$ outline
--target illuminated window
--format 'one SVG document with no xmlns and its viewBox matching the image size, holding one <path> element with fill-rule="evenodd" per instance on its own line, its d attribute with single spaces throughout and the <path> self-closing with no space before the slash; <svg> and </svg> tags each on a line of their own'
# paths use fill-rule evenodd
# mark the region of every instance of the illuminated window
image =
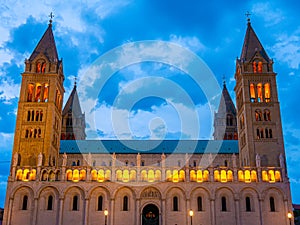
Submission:
<svg viewBox="0 0 300 225">
<path fill-rule="evenodd" d="M 123 199 L 123 211 L 128 211 L 128 196 L 124 196 Z"/>
<path fill-rule="evenodd" d="M 72 208 L 73 211 L 78 211 L 79 207 L 78 208 L 79 204 L 78 206 L 79 200 L 79 199 L 77 195 L 75 195 L 74 197 L 73 195 Z"/>
<path fill-rule="evenodd" d="M 136 181 L 136 171 L 134 170 L 130 170 L 130 182 L 132 182 Z"/>
<path fill-rule="evenodd" d="M 242 170 L 239 170 L 238 173 L 238 180 L 242 182 L 244 181 L 244 174 Z"/>
<path fill-rule="evenodd" d="M 226 170 L 221 170 L 221 182 L 227 182 L 227 179 Z"/>
<path fill-rule="evenodd" d="M 269 110 L 265 109 L 264 112 L 264 120 L 267 121 L 271 121 L 271 114 Z"/>
<path fill-rule="evenodd" d="M 25 181 L 29 181 L 29 169 L 25 169 L 23 172 L 23 175 L 22 180 Z"/>
<path fill-rule="evenodd" d="M 250 100 L 251 102 L 255 102 L 256 101 L 255 92 L 255 87 L 253 83 L 251 83 L 250 86 Z"/>
<path fill-rule="evenodd" d="M 123 173 L 123 182 L 129 182 L 129 170 L 124 170 Z"/>
<path fill-rule="evenodd" d="M 280 182 L 281 180 L 281 176 L 280 171 L 275 171 L 275 180 L 276 182 Z"/>
<path fill-rule="evenodd" d="M 166 173 L 166 180 L 168 181 L 172 181 L 172 175 L 171 170 L 167 170 Z"/>
<path fill-rule="evenodd" d="M 42 63 L 38 62 L 36 68 L 36 72 L 39 73 L 41 72 L 41 64 Z"/>
<path fill-rule="evenodd" d="M 44 89 L 43 98 L 43 102 L 48 102 L 49 89 L 49 85 L 47 84 L 48 83 L 44 84 Z"/>
<path fill-rule="evenodd" d="M 29 85 L 28 83 L 27 90 L 27 102 L 32 102 L 33 98 L 34 84 L 30 83 Z"/>
<path fill-rule="evenodd" d="M 28 206 L 28 197 L 26 194 L 24 197 L 23 195 L 22 208 L 20 209 L 24 210 L 27 210 Z"/>
<path fill-rule="evenodd" d="M 198 196 L 200 197 L 197 197 L 197 207 L 198 211 L 203 211 L 202 202 L 202 197 Z"/>
<path fill-rule="evenodd" d="M 101 196 L 98 197 L 97 207 L 97 211 L 102 211 L 103 209 L 103 197 Z"/>
<path fill-rule="evenodd" d="M 227 173 L 227 180 L 228 182 L 232 182 L 233 180 L 233 172 L 230 170 L 228 170 Z"/>
<path fill-rule="evenodd" d="M 174 197 L 173 198 L 173 211 L 179 211 L 178 208 L 179 208 L 178 205 L 178 197 L 176 196 Z"/>
<path fill-rule="evenodd" d="M 30 173 L 29 180 L 32 181 L 36 180 L 36 170 L 34 169 L 32 169 Z"/>
<path fill-rule="evenodd" d="M 47 205 L 47 210 L 53 210 L 53 197 L 51 194 L 48 198 Z"/>
<path fill-rule="evenodd" d="M 122 181 L 122 171 L 121 170 L 117 170 L 116 173 L 117 177 L 117 181 Z"/>
<path fill-rule="evenodd" d="M 208 170 L 204 170 L 203 173 L 203 181 L 207 182 L 208 180 L 209 182 L 209 171 Z"/>
<path fill-rule="evenodd" d="M 77 169 L 76 168 L 73 172 L 73 179 L 72 177 L 73 182 L 78 182 L 79 180 L 79 170 Z"/>
<path fill-rule="evenodd" d="M 105 176 L 104 177 L 105 181 L 110 181 L 111 179 L 111 171 L 110 170 L 106 170 L 105 172 Z"/>
<path fill-rule="evenodd" d="M 143 182 L 147 181 L 147 171 L 146 170 L 142 170 L 141 173 L 141 181 L 145 181 Z"/>
<path fill-rule="evenodd" d="M 92 170 L 91 173 L 91 179 L 92 181 L 96 181 L 97 179 L 97 170 Z"/>
<path fill-rule="evenodd" d="M 72 170 L 67 170 L 66 174 L 67 178 L 67 181 L 71 181 L 72 179 Z"/>
<path fill-rule="evenodd" d="M 257 182 L 257 174 L 255 170 L 252 170 L 251 173 L 251 181 L 256 182 Z"/>
<path fill-rule="evenodd" d="M 275 181 L 275 179 L 274 170 L 269 170 L 268 173 L 269 177 L 269 181 L 270 183 L 274 183 Z"/>
<path fill-rule="evenodd" d="M 250 197 L 246 197 L 245 201 L 246 199 L 246 211 L 249 212 L 251 211 L 251 204 Z"/>
<path fill-rule="evenodd" d="M 264 97 L 266 102 L 270 102 L 271 94 L 270 88 L 270 84 L 268 83 L 267 82 L 264 86 Z"/>
<path fill-rule="evenodd" d="M 197 177 L 196 174 L 195 170 L 191 170 L 190 173 L 190 180 L 191 182 L 195 182 Z"/>
<path fill-rule="evenodd" d="M 41 88 L 42 88 L 41 84 L 37 83 L 36 85 L 35 96 L 35 102 L 40 102 L 41 100 Z"/>
<path fill-rule="evenodd" d="M 100 182 L 104 182 L 104 170 L 102 169 L 101 168 L 98 172 L 97 181 Z M 117 181 L 121 181 L 122 179 L 122 172 L 123 171 L 119 170 L 115 173 L 117 173 Z"/>
<path fill-rule="evenodd" d="M 173 170 L 172 179 L 173 182 L 178 182 L 179 180 L 178 170 Z"/>
<path fill-rule="evenodd" d="M 161 179 L 161 171 L 160 170 L 156 170 L 155 173 L 155 181 L 160 181 Z"/>
<path fill-rule="evenodd" d="M 184 182 L 185 180 L 185 171 L 184 170 L 180 170 L 179 173 L 179 182 Z"/>
<path fill-rule="evenodd" d="M 263 65 L 261 61 L 259 61 L 257 67 L 257 69 L 258 73 L 262 73 L 262 71 Z"/>
<path fill-rule="evenodd" d="M 245 183 L 250 183 L 251 181 L 250 171 L 249 170 L 245 170 L 245 175 L 244 180 L 245 178 Z"/>
<path fill-rule="evenodd" d="M 202 170 L 197 170 L 197 182 L 203 182 Z"/>
<path fill-rule="evenodd" d="M 270 197 L 269 201 L 270 205 L 270 210 L 271 212 L 275 212 L 275 202 L 274 197 Z"/>
<path fill-rule="evenodd" d="M 80 181 L 82 181 L 86 180 L 86 171 L 84 170 L 80 170 Z"/>
<path fill-rule="evenodd" d="M 263 102 L 263 97 L 262 88 L 262 84 L 260 83 L 258 84 L 257 85 L 257 101 L 259 102 Z"/>
<path fill-rule="evenodd" d="M 263 181 L 268 182 L 269 180 L 268 174 L 267 171 L 263 170 L 265 171 L 262 171 L 262 177 Z"/>
<path fill-rule="evenodd" d="M 18 180 L 22 180 L 22 169 L 18 169 L 16 175 L 16 179 Z"/>
<path fill-rule="evenodd" d="M 42 73 L 45 73 L 46 67 L 46 63 L 42 63 L 41 70 Z"/>
<path fill-rule="evenodd" d="M 149 170 L 148 173 L 148 182 L 154 182 L 154 171 L 153 170 Z"/>
<path fill-rule="evenodd" d="M 257 73 L 257 63 L 255 61 L 252 63 L 253 73 Z"/>
<path fill-rule="evenodd" d="M 221 181 L 220 180 L 220 175 L 218 170 L 215 170 L 214 173 L 214 180 L 217 182 Z"/>
<path fill-rule="evenodd" d="M 227 211 L 226 197 L 223 196 L 221 199 L 221 211 L 225 212 L 226 211 Z"/>
</svg>

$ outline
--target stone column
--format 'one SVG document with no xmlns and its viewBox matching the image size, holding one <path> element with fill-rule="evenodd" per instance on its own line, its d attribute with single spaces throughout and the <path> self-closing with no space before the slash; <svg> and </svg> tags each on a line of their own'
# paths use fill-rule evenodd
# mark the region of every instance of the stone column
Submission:
<svg viewBox="0 0 300 225">
<path fill-rule="evenodd" d="M 262 172 L 260 167 L 258 168 L 257 169 L 257 174 L 258 182 L 262 182 Z"/>
<path fill-rule="evenodd" d="M 209 177 L 210 181 L 210 182 L 214 182 L 214 171 L 212 167 L 209 167 L 208 170 L 209 170 L 209 174 L 210 178 Z"/>
<path fill-rule="evenodd" d="M 65 198 L 61 197 L 59 199 L 59 208 L 58 223 L 60 225 L 62 225 L 63 219 L 63 207 L 64 199 Z"/>
<path fill-rule="evenodd" d="M 9 204 L 8 208 L 7 221 L 6 225 L 10 225 L 11 223 L 11 218 L 12 208 L 13 202 L 13 198 L 9 198 Z"/>
<path fill-rule="evenodd" d="M 139 225 L 140 225 L 140 219 L 141 221 L 140 217 L 141 219 L 140 214 L 140 199 L 136 199 L 136 211 L 135 209 L 136 213 L 136 223 L 134 224 Z"/>
<path fill-rule="evenodd" d="M 84 204 L 84 225 L 88 225 L 89 210 L 89 198 L 86 198 Z"/>
<path fill-rule="evenodd" d="M 263 200 L 260 196 L 259 198 L 259 209 L 260 221 L 260 225 L 263 225 L 263 217 L 262 219 L 263 211 L 262 213 L 263 205 Z"/>
<path fill-rule="evenodd" d="M 38 199 L 36 196 L 34 199 L 34 207 L 33 212 L 32 225 L 36 225 L 37 223 L 37 217 L 38 203 Z"/>
<path fill-rule="evenodd" d="M 185 211 L 186 211 L 185 214 L 186 220 L 186 224 L 190 224 L 191 223 L 190 219 L 189 212 L 191 209 L 190 199 L 186 199 L 186 207 L 187 207 Z M 193 208 L 192 210 L 194 211 Z"/>
<path fill-rule="evenodd" d="M 161 224 L 163 225 L 167 225 L 166 220 L 166 200 L 164 199 L 162 199 L 161 215 Z"/>
<path fill-rule="evenodd" d="M 236 214 L 235 215 L 236 221 L 236 225 L 242 224 L 240 222 L 240 207 L 239 200 L 238 196 L 235 196 L 234 200 L 235 202 L 235 210 Z"/>
<path fill-rule="evenodd" d="M 115 200 L 113 199 L 111 199 L 110 204 L 110 211 L 108 215 L 108 221 L 109 221 L 111 222 L 107 225 L 114 225 L 114 210 L 115 206 L 114 208 L 115 202 Z"/>
<path fill-rule="evenodd" d="M 210 203 L 211 213 L 211 225 L 215 225 L 216 224 L 215 219 L 215 199 L 210 199 Z"/>
</svg>

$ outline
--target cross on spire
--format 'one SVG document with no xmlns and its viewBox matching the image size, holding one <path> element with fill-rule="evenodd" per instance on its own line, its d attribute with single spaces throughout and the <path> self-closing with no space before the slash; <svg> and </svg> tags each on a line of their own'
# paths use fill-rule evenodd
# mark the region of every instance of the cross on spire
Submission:
<svg viewBox="0 0 300 225">
<path fill-rule="evenodd" d="M 49 23 L 52 24 L 52 19 L 54 18 L 54 14 L 51 12 L 49 16 L 50 18 Z"/>
<path fill-rule="evenodd" d="M 251 14 L 248 10 L 245 14 L 245 15 L 247 18 L 248 23 L 250 23 L 250 18 Z"/>
</svg>

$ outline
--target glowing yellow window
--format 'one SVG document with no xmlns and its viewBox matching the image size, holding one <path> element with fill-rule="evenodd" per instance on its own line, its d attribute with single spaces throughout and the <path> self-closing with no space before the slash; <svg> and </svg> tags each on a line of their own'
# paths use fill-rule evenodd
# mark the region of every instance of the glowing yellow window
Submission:
<svg viewBox="0 0 300 225">
<path fill-rule="evenodd" d="M 86 180 L 86 171 L 84 170 L 80 170 L 80 181 L 82 181 Z"/>
<path fill-rule="evenodd" d="M 110 181 L 111 179 L 111 171 L 110 170 L 106 170 L 105 173 L 105 181 Z"/>
<path fill-rule="evenodd" d="M 263 102 L 263 96 L 262 89 L 262 85 L 260 82 L 257 86 L 257 90 L 258 102 Z"/>
<path fill-rule="evenodd" d="M 203 177 L 202 170 L 197 170 L 197 182 L 203 182 Z"/>
<path fill-rule="evenodd" d="M 161 179 L 161 171 L 160 170 L 156 170 L 155 173 L 155 181 L 160 181 Z"/>
<path fill-rule="evenodd" d="M 196 175 L 195 170 L 191 170 L 190 173 L 190 180 L 191 182 L 195 182 L 196 180 Z"/>
<path fill-rule="evenodd" d="M 33 98 L 33 94 L 34 86 L 31 82 L 29 85 L 28 83 L 27 92 L 27 102 L 32 102 Z"/>
<path fill-rule="evenodd" d="M 269 170 L 268 173 L 269 177 L 269 181 L 270 183 L 274 183 L 275 182 L 275 178 L 274 171 L 273 170 Z"/>
<path fill-rule="evenodd" d="M 208 180 L 209 182 L 209 171 L 208 170 L 204 170 L 203 173 L 203 181 L 207 182 Z"/>
<path fill-rule="evenodd" d="M 172 181 L 172 174 L 171 170 L 167 170 L 166 173 L 166 181 Z"/>
<path fill-rule="evenodd" d="M 238 173 L 238 180 L 242 182 L 244 182 L 244 172 L 241 170 L 239 170 Z"/>
<path fill-rule="evenodd" d="M 147 171 L 146 170 L 142 170 L 141 173 L 141 180 L 143 181 L 147 181 L 148 180 L 147 175 Z"/>
<path fill-rule="evenodd" d="M 173 182 L 178 182 L 179 181 L 178 170 L 173 170 L 173 174 L 172 179 Z"/>
<path fill-rule="evenodd" d="M 251 181 L 251 177 L 250 170 L 245 170 L 245 183 L 250 183 Z"/>
<path fill-rule="evenodd" d="M 18 169 L 16 175 L 16 179 L 18 180 L 22 180 L 22 169 Z"/>
<path fill-rule="evenodd" d="M 72 172 L 73 174 L 72 170 L 68 169 L 70 170 L 67 170 L 66 174 L 67 178 L 67 181 L 72 181 L 72 175 L 73 177 Z"/>
<path fill-rule="evenodd" d="M 257 182 L 257 174 L 255 170 L 252 170 L 251 173 L 251 181 L 256 182 Z"/>
<path fill-rule="evenodd" d="M 184 170 L 180 170 L 179 173 L 179 182 L 184 182 L 185 180 L 185 171 Z"/>
<path fill-rule="evenodd" d="M 134 170 L 130 170 L 130 174 L 129 178 L 130 182 L 132 182 L 136 181 L 136 171 Z"/>
<path fill-rule="evenodd" d="M 122 171 L 121 170 L 117 170 L 116 173 L 117 177 L 117 181 L 122 181 Z"/>
<path fill-rule="evenodd" d="M 269 180 L 267 171 L 263 170 L 262 173 L 262 180 L 266 182 L 270 181 Z"/>
<path fill-rule="evenodd" d="M 214 173 L 214 181 L 219 182 L 220 180 L 220 175 L 218 170 L 215 170 Z"/>
<path fill-rule="evenodd" d="M 255 97 L 256 99 L 255 94 L 255 87 L 253 83 L 251 83 L 250 86 L 250 100 L 251 102 L 255 102 Z"/>
<path fill-rule="evenodd" d="M 281 176 L 280 171 L 275 171 L 275 180 L 276 182 L 280 182 L 281 180 Z"/>
<path fill-rule="evenodd" d="M 123 173 L 123 182 L 129 182 L 129 170 L 124 170 Z"/>
<path fill-rule="evenodd" d="M 148 173 L 148 182 L 154 182 L 154 171 L 153 170 L 149 170 Z"/>
<path fill-rule="evenodd" d="M 97 169 L 96 171 L 95 169 L 91 171 L 91 179 L 92 181 L 96 181 L 97 179 Z"/>
<path fill-rule="evenodd" d="M 22 180 L 25 181 L 29 181 L 29 169 L 25 169 L 23 173 L 23 175 Z"/>
<path fill-rule="evenodd" d="M 221 170 L 221 182 L 227 182 L 227 179 L 226 170 Z"/>
<path fill-rule="evenodd" d="M 74 182 L 78 182 L 79 180 L 79 170 L 77 169 L 76 168 L 73 172 L 73 176 L 72 181 Z"/>
<path fill-rule="evenodd" d="M 49 85 L 46 83 L 44 86 L 43 100 L 44 102 L 48 102 L 48 97 L 49 89 Z"/>
<path fill-rule="evenodd" d="M 36 85 L 35 96 L 35 102 L 40 102 L 41 100 L 41 88 L 42 88 L 41 84 L 37 83 Z"/>
<path fill-rule="evenodd" d="M 32 169 L 30 173 L 29 180 L 32 181 L 36 180 L 36 170 L 34 169 Z"/>
<path fill-rule="evenodd" d="M 228 170 L 227 173 L 227 181 L 232 182 L 233 180 L 233 172 L 230 170 Z"/>
<path fill-rule="evenodd" d="M 264 93 L 265 91 L 264 95 L 265 99 L 266 102 L 270 102 L 271 94 L 270 88 L 270 84 L 268 83 L 267 82 L 264 86 Z"/>
</svg>

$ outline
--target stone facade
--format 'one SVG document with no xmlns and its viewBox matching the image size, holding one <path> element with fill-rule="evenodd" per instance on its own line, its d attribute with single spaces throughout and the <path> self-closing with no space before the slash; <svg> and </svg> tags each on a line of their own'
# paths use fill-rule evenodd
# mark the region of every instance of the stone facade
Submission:
<svg viewBox="0 0 300 225">
<path fill-rule="evenodd" d="M 236 140 L 190 141 L 181 141 L 181 147 L 177 149 L 175 142 L 166 140 L 147 153 L 141 149 L 150 148 L 150 141 L 132 141 L 134 148 L 126 148 L 118 140 L 110 141 L 86 141 L 84 131 L 85 121 L 78 102 L 75 104 L 78 110 L 77 115 L 68 110 L 62 116 L 63 78 L 62 61 L 58 60 L 51 23 L 31 56 L 26 62 L 26 66 L 22 81 L 10 175 L 8 181 L 3 225 L 83 225 L 105 224 L 112 225 L 183 225 L 187 224 L 208 225 L 289 225 L 287 213 L 292 211 L 290 188 L 286 168 L 279 107 L 275 75 L 272 68 L 272 64 L 253 30 L 249 21 L 241 57 L 237 62 L 236 74 L 237 112 L 232 109 L 233 104 L 227 91 L 225 105 L 219 108 L 215 129 L 222 129 L 230 135 Z M 75 115 L 82 126 L 76 127 L 76 131 L 66 127 L 66 123 Z M 229 127 L 223 126 L 226 115 L 221 115 L 222 108 L 225 114 L 231 113 L 234 121 Z M 214 130 L 219 139 L 225 137 L 220 130 Z M 80 140 L 59 140 L 63 131 L 65 139 L 82 139 Z M 72 95 L 78 99 L 75 87 Z M 227 103 L 230 104 L 231 110 L 227 110 Z M 264 93 L 263 98 L 261 92 L 262 84 Z M 72 108 L 73 101 L 67 105 Z M 252 90 L 254 84 L 256 92 Z"/>
</svg>

